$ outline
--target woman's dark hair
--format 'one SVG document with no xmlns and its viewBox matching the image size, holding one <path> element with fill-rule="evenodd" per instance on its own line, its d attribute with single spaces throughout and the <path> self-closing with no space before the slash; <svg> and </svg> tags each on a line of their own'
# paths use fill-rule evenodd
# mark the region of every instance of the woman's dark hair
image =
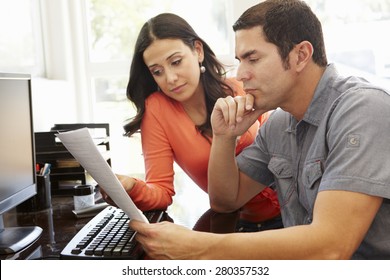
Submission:
<svg viewBox="0 0 390 280">
<path fill-rule="evenodd" d="M 309 41 L 314 47 L 313 60 L 317 65 L 324 67 L 327 65 L 327 60 L 321 24 L 316 16 L 305 2 L 298 0 L 267 0 L 256 5 L 245 11 L 232 27 L 234 31 L 245 29 L 249 29 L 258 26 L 262 26 L 266 39 L 277 46 L 281 57 L 285 67 L 289 67 L 288 55 L 295 45 L 303 41 Z"/>
<path fill-rule="evenodd" d="M 135 117 L 130 120 L 124 127 L 126 137 L 129 136 L 140 130 L 141 124 L 145 109 L 145 99 L 156 91 L 158 87 L 143 59 L 143 53 L 155 40 L 166 39 L 180 39 L 189 47 L 193 50 L 195 41 L 199 41 L 203 44 L 204 56 L 204 60 L 202 64 L 207 69 L 205 73 L 201 74 L 201 79 L 205 92 L 207 115 L 207 119 L 205 123 L 197 127 L 204 136 L 206 131 L 211 131 L 210 116 L 215 103 L 218 98 L 233 94 L 233 90 L 224 81 L 225 70 L 221 63 L 217 60 L 216 56 L 207 43 L 200 38 L 189 24 L 182 18 L 174 14 L 168 13 L 164 13 L 152 18 L 143 25 L 137 39 L 130 69 L 130 75 L 126 94 L 128 99 L 133 102 L 137 110 Z"/>
</svg>

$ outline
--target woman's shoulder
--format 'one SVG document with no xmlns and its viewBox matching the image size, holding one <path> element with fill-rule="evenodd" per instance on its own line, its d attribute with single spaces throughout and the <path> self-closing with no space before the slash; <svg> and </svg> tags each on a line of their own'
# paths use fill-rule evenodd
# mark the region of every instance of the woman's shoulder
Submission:
<svg viewBox="0 0 390 280">
<path fill-rule="evenodd" d="M 146 109 L 151 108 L 154 110 L 163 109 L 161 110 L 166 110 L 167 106 L 172 107 L 170 106 L 175 107 L 174 100 L 173 100 L 164 94 L 160 92 L 153 92 L 145 101 L 145 105 Z"/>
<path fill-rule="evenodd" d="M 145 103 L 148 104 L 156 102 L 167 102 L 168 97 L 162 93 L 158 91 L 155 92 L 149 95 L 146 99 Z"/>
<path fill-rule="evenodd" d="M 162 119 L 170 120 L 173 118 L 177 118 L 183 114 L 183 110 L 180 103 L 170 98 L 163 93 L 159 92 L 154 92 L 146 99 L 145 104 L 145 110 L 144 119 L 154 115 L 153 119 L 160 119 L 162 122 Z"/>
</svg>

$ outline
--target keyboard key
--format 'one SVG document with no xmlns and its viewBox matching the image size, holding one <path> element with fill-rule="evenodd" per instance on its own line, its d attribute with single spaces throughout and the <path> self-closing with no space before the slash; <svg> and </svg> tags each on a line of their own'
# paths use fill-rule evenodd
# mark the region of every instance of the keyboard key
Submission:
<svg viewBox="0 0 390 280">
<path fill-rule="evenodd" d="M 72 249 L 71 253 L 74 254 L 80 254 L 82 252 L 81 248 L 75 248 L 73 249 Z"/>
</svg>

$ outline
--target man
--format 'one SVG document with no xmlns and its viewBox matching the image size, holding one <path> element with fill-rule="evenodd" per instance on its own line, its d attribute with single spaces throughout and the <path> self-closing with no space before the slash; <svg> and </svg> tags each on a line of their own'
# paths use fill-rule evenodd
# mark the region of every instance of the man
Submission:
<svg viewBox="0 0 390 280">
<path fill-rule="evenodd" d="M 388 93 L 357 78 L 342 78 L 337 72 L 334 65 L 328 65 L 326 57 L 321 26 L 317 18 L 303 1 L 295 0 L 268 0 L 247 10 L 234 25 L 236 36 L 236 56 L 240 62 L 236 77 L 243 82 L 247 93 L 245 97 L 218 99 L 212 115 L 213 139 L 209 168 L 209 195 L 212 208 L 220 212 L 233 212 L 268 185 L 274 184 L 278 194 L 285 228 L 256 233 L 219 235 L 208 233 L 197 233 L 169 223 L 154 225 L 131 222 L 130 226 L 139 232 L 138 239 L 152 258 L 221 259 L 390 259 L 390 144 L 390 97 Z M 259 132 L 254 143 L 235 158 L 234 149 L 237 137 L 251 125 L 261 113 L 273 109 L 277 109 Z"/>
</svg>

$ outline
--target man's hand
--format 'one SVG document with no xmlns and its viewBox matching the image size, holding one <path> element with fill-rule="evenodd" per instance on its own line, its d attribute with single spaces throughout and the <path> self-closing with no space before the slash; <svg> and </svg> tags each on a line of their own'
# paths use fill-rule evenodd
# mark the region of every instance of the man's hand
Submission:
<svg viewBox="0 0 390 280">
<path fill-rule="evenodd" d="M 239 96 L 233 97 L 229 96 L 225 98 L 218 99 L 216 103 L 213 111 L 211 117 L 211 122 L 213 130 L 214 135 L 223 135 L 233 137 L 237 137 L 241 135 L 246 132 L 249 128 L 265 111 L 261 110 L 256 110 L 254 107 L 254 96 L 248 94 L 244 96 Z"/>
<path fill-rule="evenodd" d="M 197 247 L 197 239 L 201 233 L 192 231 L 182 226 L 167 222 L 149 224 L 139 221 L 131 220 L 129 225 L 133 230 L 137 231 L 136 240 L 141 243 L 148 256 L 153 259 L 199 259 L 199 247 Z"/>
</svg>

